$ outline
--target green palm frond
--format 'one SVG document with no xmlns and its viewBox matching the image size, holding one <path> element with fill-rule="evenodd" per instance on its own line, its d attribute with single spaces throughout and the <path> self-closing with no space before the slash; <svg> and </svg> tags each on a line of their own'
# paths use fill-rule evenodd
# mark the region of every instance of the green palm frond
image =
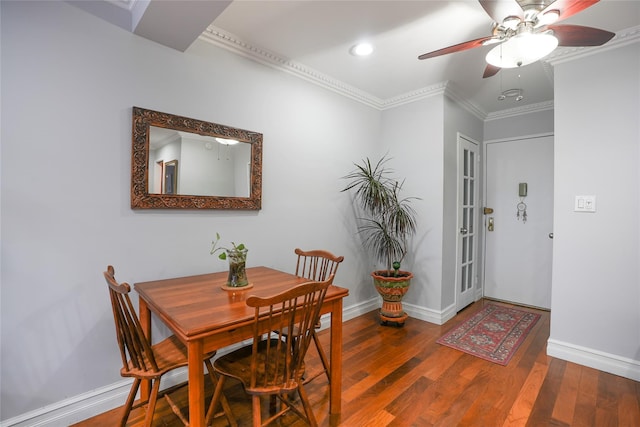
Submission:
<svg viewBox="0 0 640 427">
<path fill-rule="evenodd" d="M 407 252 L 409 238 L 416 232 L 417 222 L 417 213 L 410 204 L 419 198 L 413 197 L 400 198 L 399 194 L 405 181 L 399 182 L 392 177 L 392 170 L 387 165 L 389 158 L 383 156 L 374 166 L 368 157 L 360 164 L 355 164 L 355 170 L 343 177 L 349 181 L 343 192 L 353 190 L 355 199 L 359 204 L 365 216 L 359 219 L 358 231 L 362 236 L 364 246 L 371 251 L 377 260 L 386 264 L 388 271 L 394 262 L 402 262 Z"/>
</svg>

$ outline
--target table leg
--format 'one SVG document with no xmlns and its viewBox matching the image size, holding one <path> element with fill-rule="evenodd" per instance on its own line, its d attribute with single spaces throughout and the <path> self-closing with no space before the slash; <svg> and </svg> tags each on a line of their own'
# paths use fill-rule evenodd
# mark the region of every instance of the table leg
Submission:
<svg viewBox="0 0 640 427">
<path fill-rule="evenodd" d="M 151 343 L 151 313 L 144 299 L 139 298 L 139 319 L 144 333 L 150 343 Z M 140 398 L 143 400 L 148 400 L 150 396 L 151 384 L 149 380 L 142 380 L 140 387 Z"/>
<path fill-rule="evenodd" d="M 342 299 L 332 302 L 331 319 L 331 335 L 330 358 L 330 373 L 331 377 L 330 386 L 330 414 L 339 414 L 341 411 L 341 391 L 342 369 Z"/>
<path fill-rule="evenodd" d="M 191 341 L 188 345 L 188 372 L 189 412 L 189 425 L 192 427 L 204 427 L 205 421 L 204 377 L 203 358 L 203 343 L 200 341 Z"/>
</svg>

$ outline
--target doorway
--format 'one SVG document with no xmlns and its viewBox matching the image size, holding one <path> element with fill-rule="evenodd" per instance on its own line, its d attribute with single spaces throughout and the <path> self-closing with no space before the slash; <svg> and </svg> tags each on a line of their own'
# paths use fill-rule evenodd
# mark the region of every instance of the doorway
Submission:
<svg viewBox="0 0 640 427">
<path fill-rule="evenodd" d="M 485 198 L 484 233 L 485 239 L 484 296 L 528 306 L 551 309 L 551 290 L 553 218 L 553 134 L 515 139 L 486 142 L 485 148 Z"/>
</svg>

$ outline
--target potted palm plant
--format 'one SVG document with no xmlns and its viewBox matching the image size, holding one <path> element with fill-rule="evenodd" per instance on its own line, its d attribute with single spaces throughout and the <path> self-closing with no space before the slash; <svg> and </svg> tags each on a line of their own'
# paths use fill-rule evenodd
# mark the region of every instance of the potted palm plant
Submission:
<svg viewBox="0 0 640 427">
<path fill-rule="evenodd" d="M 413 276 L 412 272 L 401 270 L 401 263 L 407 254 L 410 237 L 415 234 L 417 213 L 410 204 L 416 197 L 401 198 L 400 194 L 404 181 L 400 182 L 392 176 L 394 171 L 386 165 L 389 159 L 384 155 L 377 163 L 372 163 L 368 157 L 360 164 L 354 164 L 357 168 L 344 177 L 349 182 L 342 191 L 352 191 L 358 207 L 358 232 L 361 236 L 364 247 L 380 262 L 384 264 L 385 268 L 371 273 L 376 290 L 382 296 L 383 302 L 380 312 L 380 320 L 383 325 L 392 324 L 398 326 L 403 326 L 407 316 L 402 307 L 402 299 L 408 290 Z"/>
</svg>

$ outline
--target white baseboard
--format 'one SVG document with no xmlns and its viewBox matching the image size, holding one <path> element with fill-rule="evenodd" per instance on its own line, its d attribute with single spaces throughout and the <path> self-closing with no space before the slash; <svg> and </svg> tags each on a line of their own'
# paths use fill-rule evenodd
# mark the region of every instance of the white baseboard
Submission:
<svg viewBox="0 0 640 427">
<path fill-rule="evenodd" d="M 0 422 L 0 427 L 65 427 L 124 405 L 133 380 L 122 380 L 110 385 L 81 394 Z M 376 298 L 356 305 L 343 309 L 343 320 L 348 320 L 373 310 L 380 305 Z M 187 381 L 188 377 L 186 368 L 174 370 L 162 377 L 162 389 Z M 236 349 L 245 344 L 240 343 L 218 351 L 218 355 L 223 355 Z M 323 327 L 329 327 L 331 322 L 323 322 Z M 330 315 L 325 315 L 322 319 L 330 319 Z"/>
<path fill-rule="evenodd" d="M 612 354 L 580 346 L 552 339 L 549 339 L 547 343 L 547 355 L 589 367 L 623 377 L 636 381 L 640 381 L 640 361 L 622 357 Z"/>
<path fill-rule="evenodd" d="M 456 315 L 455 304 L 445 308 L 444 310 L 434 310 L 410 304 L 402 303 L 405 310 L 411 317 L 415 318 L 439 325 L 442 325 L 452 318 Z"/>
<path fill-rule="evenodd" d="M 455 304 L 448 307 L 440 311 L 426 308 L 404 302 L 402 303 L 403 307 L 405 311 L 410 317 L 436 324 L 441 325 L 445 323 L 456 315 Z M 380 308 L 383 300 L 379 297 L 375 297 L 356 306 L 352 306 L 344 310 L 343 314 L 343 318 L 345 321 L 350 319 Z"/>
<path fill-rule="evenodd" d="M 369 312 L 374 310 L 380 307 L 379 298 L 375 297 L 371 299 L 349 307 L 343 310 L 343 320 L 349 320 Z"/>
<path fill-rule="evenodd" d="M 39 427 L 43 426 L 52 427 L 66 427 L 121 406 L 125 403 L 133 381 L 126 379 L 112 384 L 38 409 L 0 422 L 0 427 Z M 187 381 L 188 377 L 187 368 L 179 368 L 163 376 L 161 385 L 162 389 L 168 388 Z M 230 346 L 224 353 L 234 350 Z"/>
<path fill-rule="evenodd" d="M 107 386 L 99 388 L 94 390 L 20 415 L 0 422 L 0 427 L 19 426 L 29 427 L 44 426 L 67 426 L 120 406 L 125 402 L 131 386 L 132 380 L 122 380 Z"/>
<path fill-rule="evenodd" d="M 415 305 L 403 302 L 403 307 L 405 311 L 410 317 L 436 324 L 441 325 L 445 323 L 456 315 L 455 304 L 448 307 L 441 311 L 430 309 Z M 383 300 L 379 297 L 375 297 L 356 306 L 353 306 L 345 310 L 343 315 L 344 321 L 361 315 L 380 308 Z"/>
</svg>

